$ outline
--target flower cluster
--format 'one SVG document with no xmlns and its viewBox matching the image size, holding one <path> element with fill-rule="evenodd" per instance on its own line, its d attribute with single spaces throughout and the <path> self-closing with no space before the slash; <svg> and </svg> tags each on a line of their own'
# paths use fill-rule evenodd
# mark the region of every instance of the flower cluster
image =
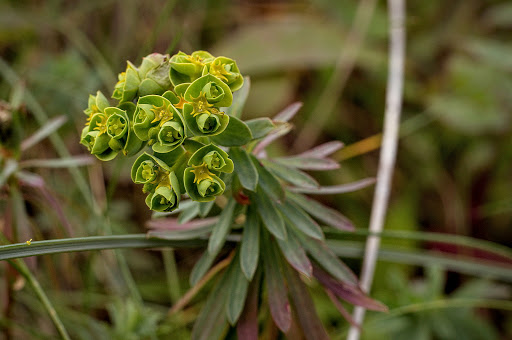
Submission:
<svg viewBox="0 0 512 340">
<path fill-rule="evenodd" d="M 180 52 L 173 56 L 154 53 L 145 57 L 138 68 L 128 61 L 125 72 L 120 73 L 112 95 L 119 103 L 114 107 L 100 91 L 89 97 L 88 106 L 84 111 L 88 118 L 81 136 L 81 143 L 100 160 L 106 161 L 114 159 L 120 152 L 126 156 L 136 155 L 145 148 L 150 149 L 138 157 L 132 167 L 131 176 L 135 183 L 143 184 L 143 191 L 148 194 L 146 203 L 150 209 L 163 212 L 173 211 L 178 207 L 182 193 L 186 193 L 193 201 L 204 202 L 213 200 L 224 192 L 226 185 L 221 178 L 223 173 L 231 173 L 234 167 L 226 152 L 211 142 L 208 138 L 222 135 L 230 123 L 230 116 L 221 111 L 233 103 L 233 93 L 242 87 L 244 80 L 234 60 L 224 57 L 215 57 L 205 51 L 196 51 L 190 55 Z"/>
</svg>

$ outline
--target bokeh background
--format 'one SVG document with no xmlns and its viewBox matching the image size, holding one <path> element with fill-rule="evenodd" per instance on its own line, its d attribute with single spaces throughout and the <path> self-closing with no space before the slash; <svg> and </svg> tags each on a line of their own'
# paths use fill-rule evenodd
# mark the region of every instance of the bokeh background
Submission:
<svg viewBox="0 0 512 340">
<path fill-rule="evenodd" d="M 385 1 L 283 0 L 279 1 L 177 0 L 124 0 L 52 1 L 4 0 L 0 2 L 0 99 L 7 102 L 20 95 L 25 137 L 39 127 L 32 113 L 42 109 L 49 117 L 66 116 L 67 122 L 59 131 L 72 155 L 87 153 L 78 142 L 89 95 L 99 89 L 108 95 L 128 59 L 138 66 L 142 57 L 152 52 L 175 54 L 203 49 L 235 59 L 242 73 L 251 77 L 251 90 L 243 118 L 272 116 L 296 100 L 305 104 L 294 119 L 295 129 L 269 151 L 275 154 L 296 153 L 330 140 L 340 140 L 347 146 L 334 155 L 342 168 L 328 173 L 311 173 L 324 185 L 341 184 L 376 175 L 385 101 L 388 54 L 388 25 Z M 372 295 L 387 304 L 392 311 L 387 317 L 370 313 L 364 339 L 512 339 L 512 319 L 506 308 L 492 306 L 493 299 L 510 300 L 511 259 L 442 241 L 444 234 L 466 236 L 487 241 L 507 251 L 512 244 L 512 2 L 504 0 L 408 0 L 406 21 L 407 39 L 405 88 L 400 141 L 386 230 L 406 232 L 410 239 L 384 239 L 385 250 L 403 250 L 379 264 Z M 162 338 L 170 334 L 186 339 L 199 305 L 191 308 L 178 319 L 164 318 L 169 304 L 161 258 L 157 252 L 125 251 L 128 264 L 149 310 L 143 311 L 124 297 L 126 293 L 112 252 L 101 252 L 45 256 L 33 262 L 38 276 L 76 339 L 146 338 L 148 329 L 156 329 Z M 26 207 L 35 239 L 103 235 L 102 223 L 93 218 L 70 174 L 64 170 L 35 169 L 55 194 L 72 227 L 71 231 L 56 227 L 58 217 L 41 197 L 26 194 Z M 139 187 L 130 183 L 128 162 L 118 159 L 105 165 L 97 162 L 83 170 L 98 201 L 106 211 L 114 234 L 145 232 L 145 222 L 151 217 Z M 7 291 L 4 282 L 0 339 L 52 338 L 53 326 L 29 290 Z M 361 231 L 368 227 L 373 187 L 355 192 L 321 197 L 322 201 L 347 215 Z M 334 338 L 342 338 L 347 325 L 325 296 L 315 295 L 318 312 Z M 187 285 L 188 272 L 199 254 L 191 250 L 175 251 L 183 288 Z M 25 159 L 58 157 L 52 145 L 46 141 L 21 156 Z M 451 268 L 448 259 L 469 258 L 464 269 Z M 476 298 L 481 302 L 464 306 L 450 303 L 452 299 Z M 358 273 L 361 255 L 346 260 Z M 503 273 L 494 276 L 472 263 Z M 352 242 L 361 246 L 364 238 L 354 236 Z M 0 200 L 0 218 L 7 203 Z M 347 240 L 348 236 L 338 234 L 337 239 Z M 440 233 L 431 240 L 427 233 Z"/>
</svg>

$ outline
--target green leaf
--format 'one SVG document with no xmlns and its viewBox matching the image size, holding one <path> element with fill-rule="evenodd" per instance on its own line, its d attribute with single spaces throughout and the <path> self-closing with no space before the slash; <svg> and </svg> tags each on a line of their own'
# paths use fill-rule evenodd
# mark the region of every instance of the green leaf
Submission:
<svg viewBox="0 0 512 340">
<path fill-rule="evenodd" d="M 297 239 L 292 232 L 287 232 L 288 239 L 284 241 L 277 239 L 280 248 L 289 264 L 298 271 L 309 277 L 312 277 L 312 265 L 304 250 Z"/>
<path fill-rule="evenodd" d="M 201 257 L 196 263 L 192 269 L 189 280 L 191 286 L 195 286 L 211 267 L 217 255 L 218 254 L 212 254 L 208 251 L 205 251 Z"/>
<path fill-rule="evenodd" d="M 168 240 L 187 240 L 196 239 L 207 236 L 211 232 L 213 228 L 214 224 L 209 225 L 200 227 L 174 230 L 157 230 L 148 232 L 148 237 L 151 237 Z"/>
<path fill-rule="evenodd" d="M 201 202 L 199 206 L 199 215 L 203 218 L 207 216 L 212 208 L 215 202 L 216 201 L 210 201 L 208 202 Z"/>
<path fill-rule="evenodd" d="M 239 250 L 233 259 L 227 273 L 224 275 L 229 275 L 230 286 L 226 304 L 226 313 L 228 321 L 232 325 L 236 324 L 244 307 L 249 285 L 249 282 L 243 273 L 240 267 L 239 254 Z"/>
<path fill-rule="evenodd" d="M 179 223 L 183 224 L 188 222 L 195 218 L 199 213 L 199 210 L 200 202 L 193 201 L 193 203 L 185 208 L 181 211 L 178 219 Z"/>
<path fill-rule="evenodd" d="M 258 182 L 261 187 L 270 197 L 276 201 L 283 201 L 285 198 L 285 193 L 281 184 L 277 178 L 262 165 L 259 161 L 254 155 L 250 155 L 252 161 L 257 170 L 258 174 Z"/>
<path fill-rule="evenodd" d="M 262 191 L 261 187 L 258 187 L 258 190 L 250 196 L 251 200 L 255 204 L 259 214 L 267 229 L 269 231 L 277 238 L 282 240 L 286 240 L 287 236 L 284 220 L 274 204 Z"/>
<path fill-rule="evenodd" d="M 245 121 L 246 125 L 250 128 L 253 138 L 256 139 L 261 138 L 265 136 L 270 132 L 275 129 L 275 125 L 272 120 L 266 117 L 262 117 L 264 118 L 257 118 L 250 120 Z"/>
<path fill-rule="evenodd" d="M 258 180 L 258 174 L 257 170 L 251 160 L 249 156 L 245 150 L 238 148 L 232 148 L 229 154 L 234 163 L 235 169 L 241 184 L 245 188 L 252 191 L 255 191 L 257 186 Z"/>
<path fill-rule="evenodd" d="M 276 206 L 286 220 L 297 229 L 309 236 L 316 239 L 320 240 L 324 240 L 324 235 L 319 225 L 307 214 L 301 208 L 294 204 L 288 201 L 286 201 Z"/>
<path fill-rule="evenodd" d="M 247 218 L 244 227 L 241 244 L 240 259 L 240 264 L 242 271 L 248 280 L 252 280 L 258 264 L 260 241 L 260 221 L 256 211 L 252 205 L 249 204 L 246 215 Z"/>
<path fill-rule="evenodd" d="M 209 137 L 211 141 L 217 144 L 228 147 L 239 146 L 243 146 L 253 139 L 253 137 L 250 128 L 242 121 L 236 117 L 230 117 L 227 126 L 223 132 L 214 136 Z"/>
<path fill-rule="evenodd" d="M 338 169 L 340 167 L 339 163 L 331 159 L 327 158 L 307 157 L 298 155 L 296 156 L 284 157 L 276 158 L 273 160 L 283 165 L 299 169 L 306 170 L 314 170 L 321 171 Z"/>
<path fill-rule="evenodd" d="M 358 281 L 356 277 L 348 267 L 331 251 L 324 242 L 312 239 L 298 231 L 293 230 L 295 234 L 308 252 L 324 269 L 337 279 L 347 284 L 356 286 L 358 285 Z"/>
<path fill-rule="evenodd" d="M 284 270 L 287 280 L 291 298 L 293 302 L 294 308 L 298 316 L 299 322 L 305 336 L 309 340 L 321 340 L 323 339 L 328 340 L 329 337 L 319 317 L 315 310 L 315 306 L 309 292 L 297 273 L 288 266 L 285 266 Z"/>
<path fill-rule="evenodd" d="M 329 208 L 314 200 L 302 195 L 293 193 L 286 191 L 287 198 L 291 200 L 311 215 L 330 226 L 337 229 L 344 230 L 353 230 L 354 228 L 353 223 L 336 210 Z"/>
<path fill-rule="evenodd" d="M 231 116 L 239 118 L 241 117 L 249 92 L 251 83 L 249 77 L 244 77 L 244 83 L 240 90 L 236 91 L 233 95 L 233 101 L 231 105 L 225 109 L 225 113 Z"/>
<path fill-rule="evenodd" d="M 300 171 L 300 170 L 277 163 L 266 160 L 262 160 L 262 163 L 271 171 L 277 176 L 287 182 L 299 187 L 315 188 L 320 186 L 315 179 L 304 172 Z"/>
<path fill-rule="evenodd" d="M 218 253 L 225 242 L 227 235 L 231 229 L 233 218 L 233 213 L 236 205 L 236 201 L 231 197 L 220 215 L 219 220 L 215 226 L 209 240 L 208 248 L 208 252 L 213 255 Z"/>
<path fill-rule="evenodd" d="M 251 340 L 258 340 L 258 300 L 260 289 L 261 271 L 258 271 L 258 275 L 250 283 L 245 306 L 237 324 L 237 333 L 238 339 Z"/>
<path fill-rule="evenodd" d="M 264 233 L 265 236 L 262 243 L 262 255 L 264 263 L 264 267 L 265 279 L 270 310 L 272 317 L 278 328 L 284 332 L 286 332 L 290 329 L 291 323 L 291 313 L 283 270 L 279 252 L 274 245 L 269 236 L 268 233 Z"/>
<path fill-rule="evenodd" d="M 193 327 L 191 338 L 193 340 L 216 340 L 224 338 L 228 325 L 225 311 L 226 301 L 230 293 L 230 281 L 228 275 L 225 274 L 210 293 Z"/>
</svg>

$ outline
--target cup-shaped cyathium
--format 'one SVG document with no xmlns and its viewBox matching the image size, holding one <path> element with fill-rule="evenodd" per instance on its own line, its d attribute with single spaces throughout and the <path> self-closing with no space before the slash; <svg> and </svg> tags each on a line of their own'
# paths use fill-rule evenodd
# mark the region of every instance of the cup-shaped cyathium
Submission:
<svg viewBox="0 0 512 340">
<path fill-rule="evenodd" d="M 171 151 L 183 143 L 185 137 L 185 129 L 183 120 L 177 109 L 173 106 L 169 100 L 161 96 L 155 95 L 150 95 L 139 98 L 134 117 L 134 132 L 141 140 L 146 141 L 151 145 L 154 151 L 162 153 Z"/>
<path fill-rule="evenodd" d="M 118 151 L 112 150 L 109 145 L 111 138 L 107 133 L 101 133 L 97 130 L 90 130 L 89 126 L 85 126 L 82 132 L 80 143 L 88 148 L 91 154 L 92 154 L 102 161 L 106 161 L 114 159 L 117 155 Z"/>
<path fill-rule="evenodd" d="M 208 73 L 220 79 L 229 86 L 232 91 L 236 91 L 242 87 L 244 81 L 243 77 L 240 72 L 236 63 L 233 59 L 225 57 L 216 57 L 211 63 L 207 64 L 203 70 L 203 75 Z"/>
<path fill-rule="evenodd" d="M 205 51 L 196 51 L 189 55 L 183 52 L 180 52 L 172 56 L 170 60 L 170 69 L 169 76 L 171 81 L 174 86 L 184 83 L 191 83 L 202 75 L 205 65 L 212 61 L 214 58 L 211 54 Z"/>
<path fill-rule="evenodd" d="M 219 110 L 219 107 L 227 107 L 231 105 L 233 98 L 232 93 L 228 86 L 219 79 L 211 75 L 206 75 L 191 83 L 183 96 L 186 102 L 183 107 L 183 113 L 186 124 L 195 136 L 211 136 L 219 134 L 223 132 L 229 123 L 229 117 Z"/>
<path fill-rule="evenodd" d="M 138 95 L 143 96 L 153 94 L 161 94 L 168 90 L 171 86 L 171 82 L 169 76 L 170 67 L 169 56 L 157 53 L 153 53 L 143 58 L 142 63 L 138 69 L 138 74 L 141 80 L 138 90 Z"/>
<path fill-rule="evenodd" d="M 136 67 L 132 63 L 128 61 L 126 70 L 118 75 L 118 81 L 115 86 L 112 98 L 119 100 L 120 102 L 131 101 L 136 97 L 141 80 L 139 76 Z"/>
<path fill-rule="evenodd" d="M 105 111 L 108 118 L 106 124 L 106 129 L 107 133 L 111 139 L 109 142 L 109 147 L 115 151 L 121 151 L 125 155 L 131 156 L 139 152 L 143 145 L 143 142 L 135 135 L 127 112 L 121 108 L 111 107 L 107 107 Z M 121 105 L 123 107 L 129 105 Z"/>
<path fill-rule="evenodd" d="M 192 200 L 200 202 L 206 202 L 214 200 L 216 196 L 221 195 L 225 189 L 225 183 L 217 176 L 211 172 L 206 164 L 189 167 L 184 171 L 184 184 L 186 191 Z"/>
<path fill-rule="evenodd" d="M 155 189 L 154 193 L 151 193 L 147 196 L 145 201 L 148 207 L 152 210 L 160 212 L 170 212 L 178 208 L 180 199 L 179 184 L 176 175 L 172 171 L 168 176 L 170 185 L 163 185 L 159 186 Z"/>
<path fill-rule="evenodd" d="M 222 172 L 231 173 L 234 169 L 234 165 L 232 160 L 231 160 L 226 152 L 213 144 L 209 144 L 199 149 L 193 154 L 189 160 L 188 165 L 194 166 L 205 165 L 210 171 L 215 172 Z"/>
</svg>

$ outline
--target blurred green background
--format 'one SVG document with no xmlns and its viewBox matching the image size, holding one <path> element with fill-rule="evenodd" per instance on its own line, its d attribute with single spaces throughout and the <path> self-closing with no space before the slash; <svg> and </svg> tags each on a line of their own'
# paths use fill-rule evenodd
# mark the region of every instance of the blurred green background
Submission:
<svg viewBox="0 0 512 340">
<path fill-rule="evenodd" d="M 72 155 L 87 153 L 78 142 L 88 97 L 99 89 L 108 95 L 128 59 L 137 64 L 150 52 L 171 53 L 203 49 L 235 59 L 242 73 L 251 77 L 251 90 L 243 118 L 273 116 L 295 100 L 305 104 L 293 122 L 296 128 L 270 151 L 276 154 L 296 153 L 323 142 L 338 139 L 347 145 L 334 156 L 341 162 L 340 170 L 313 174 L 324 185 L 341 184 L 376 175 L 385 101 L 388 54 L 387 10 L 385 1 L 336 1 L 332 0 L 266 1 L 191 0 L 187 1 L 129 0 L 49 1 L 1 0 L 0 9 L 0 99 L 8 102 L 18 93 L 22 93 L 23 136 L 28 136 L 39 127 L 32 114 L 41 108 L 49 117 L 66 116 L 68 121 L 59 131 Z M 512 2 L 493 0 L 411 0 L 407 2 L 407 37 L 406 72 L 401 137 L 386 230 L 406 230 L 417 236 L 415 240 L 383 240 L 388 249 L 410 249 L 418 255 L 437 253 L 442 257 L 465 255 L 475 261 L 511 270 L 510 259 L 448 243 L 421 240 L 426 231 L 474 237 L 510 247 L 512 243 Z M 145 338 L 156 329 L 162 338 L 169 334 L 186 339 L 198 307 L 192 307 L 176 319 L 164 318 L 169 302 L 159 252 L 125 251 L 126 257 L 148 310 L 121 299 L 128 290 L 121 281 L 111 251 L 47 256 L 37 259 L 38 275 L 75 339 Z M 456 270 L 449 271 L 430 259 L 425 266 L 403 265 L 396 261 L 380 262 L 372 295 L 387 304 L 393 312 L 386 317 L 370 313 L 364 339 L 512 339 L 512 319 L 506 311 L 485 304 L 486 299 L 510 299 L 510 280 L 489 278 L 475 270 L 468 276 Z M 115 234 L 145 232 L 144 223 L 151 217 L 139 188 L 131 183 L 127 162 L 118 159 L 107 164 L 96 163 L 84 170 L 97 201 L 108 210 L 109 224 Z M 73 228 L 72 234 L 56 226 L 58 217 L 41 197 L 26 194 L 26 207 L 35 239 L 98 235 L 105 232 L 101 222 L 93 218 L 70 174 L 64 170 L 36 169 L 56 195 Z M 54 331 L 38 302 L 27 289 L 8 293 L 2 282 L 1 339 L 51 338 Z M 368 227 L 373 187 L 351 193 L 321 199 L 350 218 L 359 229 Z M 347 325 L 324 295 L 317 293 L 317 307 L 333 338 L 341 338 Z M 185 287 L 189 270 L 199 255 L 192 250 L 176 251 L 177 265 Z M 429 307 L 428 302 L 466 297 L 481 298 L 479 306 Z M 22 155 L 23 159 L 58 157 L 51 144 L 46 141 Z M 418 309 L 400 314 L 401 307 L 419 304 Z M 358 273 L 360 260 L 347 261 Z M 7 203 L 0 201 L 0 218 Z"/>
</svg>

